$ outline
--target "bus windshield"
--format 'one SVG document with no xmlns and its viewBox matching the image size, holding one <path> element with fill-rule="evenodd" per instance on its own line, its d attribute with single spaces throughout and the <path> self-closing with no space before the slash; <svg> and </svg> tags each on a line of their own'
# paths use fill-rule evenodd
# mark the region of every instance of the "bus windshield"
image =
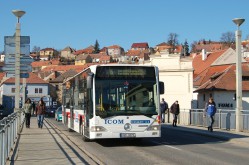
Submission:
<svg viewBox="0 0 249 165">
<path fill-rule="evenodd" d="M 122 67 L 102 68 L 101 72 L 97 70 L 95 80 L 95 95 L 96 111 L 96 115 L 103 118 L 112 116 L 125 115 L 143 115 L 150 116 L 158 114 L 158 108 L 155 102 L 158 98 L 157 89 L 156 84 L 155 71 L 153 67 L 136 67 L 135 72 L 131 66 L 126 68 Z M 130 68 L 134 72 L 132 73 L 130 72 Z M 97 75 L 100 73 L 104 73 L 105 74 Z"/>
</svg>

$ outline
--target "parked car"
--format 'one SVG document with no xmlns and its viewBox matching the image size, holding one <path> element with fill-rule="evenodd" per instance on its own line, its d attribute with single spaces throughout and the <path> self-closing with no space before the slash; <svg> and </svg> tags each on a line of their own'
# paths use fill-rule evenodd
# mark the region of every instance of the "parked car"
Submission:
<svg viewBox="0 0 249 165">
<path fill-rule="evenodd" d="M 62 106 L 61 106 L 58 108 L 57 109 L 55 112 L 55 120 L 58 121 L 62 121 Z"/>
<path fill-rule="evenodd" d="M 47 107 L 46 110 L 46 116 L 50 117 L 54 117 L 55 115 L 55 111 L 56 109 L 51 107 Z"/>
</svg>

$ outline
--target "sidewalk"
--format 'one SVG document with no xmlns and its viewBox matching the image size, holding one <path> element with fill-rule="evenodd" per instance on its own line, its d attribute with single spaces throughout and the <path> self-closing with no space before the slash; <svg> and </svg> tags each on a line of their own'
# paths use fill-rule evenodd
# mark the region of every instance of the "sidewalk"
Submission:
<svg viewBox="0 0 249 165">
<path fill-rule="evenodd" d="M 30 128 L 24 127 L 21 133 L 20 138 L 17 142 L 16 146 L 10 161 L 6 164 L 25 165 L 34 165 L 32 164 L 41 165 L 51 165 L 58 164 L 62 165 L 75 164 L 96 164 L 91 160 L 80 150 L 76 147 L 72 147 L 73 145 L 65 136 L 59 132 L 61 130 L 57 130 L 52 127 L 44 120 L 44 124 L 42 129 L 38 128 L 37 124 L 36 117 L 31 117 L 31 124 Z"/>
<path fill-rule="evenodd" d="M 166 123 L 162 125 L 168 128 L 166 129 L 177 129 L 179 130 L 193 133 L 205 136 L 214 137 L 219 139 L 236 143 L 241 143 L 249 145 L 249 132 L 235 132 L 235 130 L 230 130 L 230 131 L 218 129 L 214 129 L 214 131 L 212 132 L 207 131 L 207 128 L 195 126 L 181 125 L 176 126 L 178 127 L 173 127 L 172 124 L 168 123 Z"/>
</svg>

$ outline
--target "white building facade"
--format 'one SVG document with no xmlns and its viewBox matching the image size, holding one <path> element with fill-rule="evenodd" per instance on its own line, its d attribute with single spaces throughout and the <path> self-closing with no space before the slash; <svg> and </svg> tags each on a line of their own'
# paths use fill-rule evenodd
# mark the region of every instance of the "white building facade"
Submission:
<svg viewBox="0 0 249 165">
<path fill-rule="evenodd" d="M 164 98 L 167 103 L 168 103 L 169 107 L 177 100 L 178 100 L 181 109 L 180 118 L 182 124 L 188 124 L 188 116 L 185 117 L 185 113 L 187 116 L 190 108 L 191 109 L 192 100 L 193 94 L 193 74 L 192 59 L 188 57 L 182 57 L 178 54 L 168 54 L 165 50 L 165 52 L 161 51 L 160 55 L 151 55 L 150 58 L 150 63 L 144 64 L 147 65 L 154 65 L 158 67 L 159 69 L 159 79 L 164 82 L 165 92 L 164 94 L 159 97 Z"/>
</svg>

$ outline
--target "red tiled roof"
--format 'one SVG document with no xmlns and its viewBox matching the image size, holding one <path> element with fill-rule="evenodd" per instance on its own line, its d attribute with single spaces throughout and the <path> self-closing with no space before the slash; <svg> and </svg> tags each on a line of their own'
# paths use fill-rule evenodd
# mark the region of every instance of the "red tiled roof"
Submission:
<svg viewBox="0 0 249 165">
<path fill-rule="evenodd" d="M 50 48 L 45 48 L 43 49 L 39 50 L 41 51 L 54 51 L 56 49 Z"/>
<path fill-rule="evenodd" d="M 107 55 L 103 55 L 100 57 L 100 61 L 110 61 L 110 59 L 111 57 Z"/>
<path fill-rule="evenodd" d="M 192 63 L 194 70 L 194 75 L 198 75 L 199 74 L 206 69 L 219 57 L 227 50 L 223 50 L 221 51 L 208 54 L 206 59 L 203 62 L 202 57 L 201 53 L 200 55 L 196 55 L 194 59 L 193 58 L 193 63 Z"/>
<path fill-rule="evenodd" d="M 94 49 L 94 47 L 92 46 L 90 46 L 84 49 L 78 50 L 75 52 L 73 53 L 76 55 L 82 54 L 86 53 L 89 54 L 93 53 Z"/>
<path fill-rule="evenodd" d="M 163 42 L 157 45 L 155 46 L 171 46 L 165 42 Z"/>
<path fill-rule="evenodd" d="M 220 90 L 232 90 L 232 91 L 236 90 L 236 66 L 237 65 L 233 64 L 229 66 L 222 72 L 213 74 L 214 75 L 209 75 L 206 82 L 205 82 L 195 91 L 208 90 L 215 90 L 213 89 Z M 249 76 L 249 64 L 247 63 L 243 63 L 242 66 L 242 76 Z M 242 78 L 242 90 L 245 91 L 249 91 L 249 81 L 247 80 L 243 80 Z M 214 66 L 214 68 L 217 68 L 219 66 Z"/>
<path fill-rule="evenodd" d="M 81 71 L 91 65 L 93 64 L 88 63 L 84 65 L 67 65 L 51 66 L 47 66 L 46 68 L 42 69 L 43 72 L 48 71 L 55 71 L 64 72 L 69 70 L 72 69 L 76 70 L 77 72 Z"/>
<path fill-rule="evenodd" d="M 149 46 L 147 42 L 143 43 L 133 43 L 131 47 L 132 48 L 149 48 Z"/>
<path fill-rule="evenodd" d="M 128 53 L 127 51 L 126 56 L 138 56 L 142 53 L 141 52 L 140 50 L 128 50 Z"/>
<path fill-rule="evenodd" d="M 110 49 L 117 49 L 121 47 L 118 45 L 113 45 L 108 47 Z"/>
<path fill-rule="evenodd" d="M 193 85 L 195 86 L 199 86 L 208 80 L 211 76 L 215 74 L 219 74 L 223 72 L 229 67 L 232 65 L 222 65 L 220 66 L 214 66 L 210 67 L 203 71 L 199 74 L 195 76 L 193 82 L 194 80 Z"/>
<path fill-rule="evenodd" d="M 35 67 L 50 66 L 51 65 L 59 65 L 60 63 L 61 62 L 57 59 L 53 59 L 49 61 L 35 61 L 30 64 L 32 65 L 30 66 Z"/>
<path fill-rule="evenodd" d="M 29 84 L 47 84 L 47 82 L 40 78 L 35 74 L 31 72 L 29 74 L 29 78 L 26 79 L 26 83 Z M 15 83 L 15 79 L 16 78 L 12 77 L 10 78 L 8 78 L 5 82 L 4 80 L 3 84 L 10 84 Z M 20 81 L 21 85 L 23 81 L 21 77 Z"/>
</svg>

